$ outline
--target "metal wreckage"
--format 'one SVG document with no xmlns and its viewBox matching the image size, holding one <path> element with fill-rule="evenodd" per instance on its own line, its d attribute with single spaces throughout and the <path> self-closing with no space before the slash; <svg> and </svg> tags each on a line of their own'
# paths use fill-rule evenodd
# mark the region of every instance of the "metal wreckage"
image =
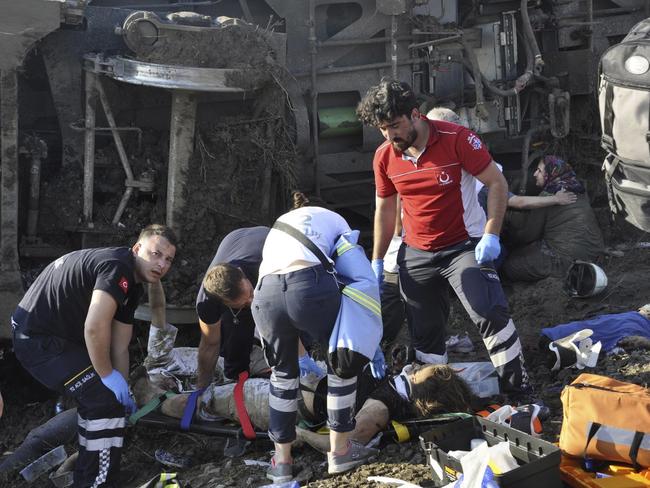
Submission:
<svg viewBox="0 0 650 488">
<path fill-rule="evenodd" d="M 381 138 L 378 131 L 361 126 L 355 115 L 355 106 L 368 87 L 385 76 L 408 81 L 425 102 L 423 110 L 442 104 L 453 108 L 489 145 L 492 153 L 509 171 L 520 172 L 519 189 L 522 193 L 530 182 L 529 169 L 540 141 L 559 141 L 577 129 L 597 149 L 599 128 L 595 97 L 599 56 L 606 48 L 619 42 L 634 24 L 648 16 L 648 2 L 632 0 L 207 0 L 171 1 L 157 0 L 5 0 L 0 3 L 0 144 L 1 148 L 0 279 L 4 317 L 9 315 L 21 293 L 20 258 L 52 258 L 67 249 L 102 241 L 125 227 L 134 208 L 156 202 L 151 214 L 185 235 L 207 233 L 202 204 L 217 215 L 237 221 L 268 223 L 281 207 L 290 186 L 316 192 L 342 213 L 368 220 L 373 211 L 372 155 Z M 183 225 L 193 217 L 200 221 L 193 229 Z M 204 201 L 192 200 L 199 193 Z"/>
</svg>

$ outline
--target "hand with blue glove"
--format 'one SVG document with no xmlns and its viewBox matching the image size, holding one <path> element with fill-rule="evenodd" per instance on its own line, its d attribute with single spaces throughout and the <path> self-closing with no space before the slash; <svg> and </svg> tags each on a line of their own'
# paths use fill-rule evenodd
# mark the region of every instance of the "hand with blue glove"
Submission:
<svg viewBox="0 0 650 488">
<path fill-rule="evenodd" d="M 386 373 L 386 365 L 384 355 L 380 347 L 378 347 L 370 364 L 371 371 L 374 378 L 379 380 L 384 378 Z"/>
<path fill-rule="evenodd" d="M 383 275 L 384 267 L 384 263 L 383 259 L 374 259 L 371 261 L 371 265 L 374 273 L 377 279 L 378 285 L 379 283 L 380 286 L 383 281 L 384 276 Z"/>
<path fill-rule="evenodd" d="M 475 257 L 478 264 L 494 261 L 500 254 L 501 248 L 498 236 L 489 233 L 485 233 L 475 248 Z"/>
<path fill-rule="evenodd" d="M 320 378 L 326 374 L 318 365 L 309 355 L 310 354 L 306 353 L 299 358 L 300 376 L 305 377 L 309 375 L 309 374 L 313 374 Z"/>
<path fill-rule="evenodd" d="M 121 373 L 114 369 L 107 377 L 101 377 L 101 380 L 104 385 L 114 393 L 118 401 L 127 409 L 127 413 L 130 414 L 136 411 L 137 409 L 136 405 L 130 395 L 128 385 Z"/>
</svg>

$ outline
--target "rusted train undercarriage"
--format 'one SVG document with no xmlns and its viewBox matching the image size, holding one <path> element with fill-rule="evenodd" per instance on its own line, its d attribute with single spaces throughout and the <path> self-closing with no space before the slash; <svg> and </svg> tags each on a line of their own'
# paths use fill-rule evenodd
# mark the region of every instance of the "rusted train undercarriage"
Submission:
<svg viewBox="0 0 650 488">
<path fill-rule="evenodd" d="M 633 24 L 648 16 L 648 2 L 633 0 L 353 0 L 201 0 L 180 2 L 155 0 L 23 0 L 0 2 L 0 144 L 1 150 L 0 287 L 7 296 L 0 300 L 9 311 L 22 291 L 19 269 L 20 257 L 55 257 L 72 244 L 50 237 L 57 231 L 79 236 L 73 245 L 90 245 L 96 235 L 107 236 L 123 225 L 130 208 L 152 194 L 167 223 L 185 233 L 180 221 L 198 211 L 188 189 L 199 176 L 193 162 L 199 153 L 205 185 L 200 191 L 213 200 L 213 211 L 237 221 L 266 223 L 275 215 L 289 185 L 316 192 L 342 212 L 363 219 L 371 216 L 374 191 L 370 161 L 381 134 L 358 123 L 353 110 L 366 89 L 385 75 L 410 82 L 423 99 L 423 110 L 441 104 L 453 107 L 490 146 L 491 151 L 508 169 L 520 172 L 519 189 L 524 192 L 536 141 L 563 138 L 595 117 L 596 66 L 602 51 L 622 38 Z M 74 200 L 76 213 L 62 229 L 52 224 L 44 207 L 52 204 L 52 178 L 76 168 L 80 178 L 68 186 L 60 211 Z M 116 196 L 108 213 L 98 217 L 97 210 L 111 192 Z M 108 178 L 102 154 L 113 153 L 114 165 Z M 210 127 L 211 142 L 201 128 Z"/>
</svg>

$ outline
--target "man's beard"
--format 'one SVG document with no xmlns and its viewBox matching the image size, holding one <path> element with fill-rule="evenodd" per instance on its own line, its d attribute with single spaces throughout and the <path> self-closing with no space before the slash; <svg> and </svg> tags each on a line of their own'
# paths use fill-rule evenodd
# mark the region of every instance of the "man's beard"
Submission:
<svg viewBox="0 0 650 488">
<path fill-rule="evenodd" d="M 398 138 L 394 139 L 391 143 L 394 149 L 400 152 L 404 152 L 410 147 L 411 147 L 417 138 L 417 132 L 413 126 L 408 133 L 406 139 Z"/>
</svg>

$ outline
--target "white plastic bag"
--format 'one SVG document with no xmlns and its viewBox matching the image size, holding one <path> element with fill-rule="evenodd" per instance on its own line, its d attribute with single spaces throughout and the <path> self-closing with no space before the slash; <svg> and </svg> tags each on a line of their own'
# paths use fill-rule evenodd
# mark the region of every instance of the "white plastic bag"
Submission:
<svg viewBox="0 0 650 488">
<path fill-rule="evenodd" d="M 498 375 L 494 367 L 491 362 L 464 362 L 462 363 L 450 363 L 449 366 L 454 369 L 459 376 L 466 382 L 474 394 L 481 398 L 491 397 L 500 393 Z"/>
</svg>

